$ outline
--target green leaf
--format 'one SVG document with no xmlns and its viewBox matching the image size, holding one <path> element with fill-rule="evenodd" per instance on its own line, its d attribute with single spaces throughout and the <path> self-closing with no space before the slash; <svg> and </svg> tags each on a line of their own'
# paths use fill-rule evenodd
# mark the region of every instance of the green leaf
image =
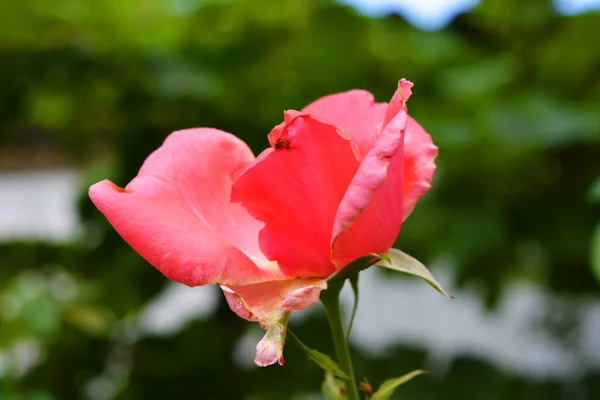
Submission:
<svg viewBox="0 0 600 400">
<path fill-rule="evenodd" d="M 99 337 L 107 335 L 110 331 L 112 324 L 112 317 L 107 310 L 94 305 L 81 305 L 81 304 L 65 308 L 63 315 L 63 318 L 70 323 L 90 335 Z"/>
<path fill-rule="evenodd" d="M 353 325 L 357 310 L 359 299 L 359 294 L 358 281 L 359 277 L 358 272 L 357 274 L 349 278 L 354 295 L 354 300 L 353 309 L 351 315 L 350 321 L 347 329 L 346 338 L 349 338 L 352 330 Z"/>
<path fill-rule="evenodd" d="M 592 202 L 600 202 L 600 176 L 598 176 L 594 181 L 590 187 L 587 194 L 588 200 Z"/>
<path fill-rule="evenodd" d="M 325 400 L 347 400 L 345 382 L 339 379 L 335 378 L 335 376 L 329 372 L 326 372 L 324 381 L 321 386 L 323 397 L 324 395 Z"/>
<path fill-rule="evenodd" d="M 324 370 L 342 379 L 350 380 L 350 377 L 328 356 L 316 350 L 312 349 L 307 346 L 288 328 L 287 333 L 292 340 L 305 352 L 309 359 L 316 363 L 320 367 Z"/>
<path fill-rule="evenodd" d="M 421 370 L 416 370 L 397 378 L 394 378 L 384 381 L 376 392 L 372 396 L 369 400 L 386 400 L 390 398 L 393 394 L 396 388 L 401 385 L 411 380 L 417 376 L 428 372 Z"/>
<path fill-rule="evenodd" d="M 595 229 L 592 237 L 591 248 L 591 263 L 592 269 L 598 281 L 600 282 L 600 223 L 598 223 Z"/>
<path fill-rule="evenodd" d="M 35 391 L 27 394 L 25 398 L 28 400 L 54 400 L 54 397 L 49 393 L 45 391 Z"/>
<path fill-rule="evenodd" d="M 391 248 L 387 254 L 389 257 L 389 261 L 384 259 L 376 263 L 377 266 L 394 270 L 416 276 L 424 280 L 438 291 L 445 296 L 450 297 L 443 289 L 440 284 L 436 282 L 434 278 L 427 268 L 419 261 L 405 253 L 397 249 Z"/>
</svg>

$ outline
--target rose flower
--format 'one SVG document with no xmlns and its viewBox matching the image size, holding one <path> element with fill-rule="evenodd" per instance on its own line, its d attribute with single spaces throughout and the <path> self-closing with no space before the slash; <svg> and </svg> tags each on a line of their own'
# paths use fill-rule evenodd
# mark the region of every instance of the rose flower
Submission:
<svg viewBox="0 0 600 400">
<path fill-rule="evenodd" d="M 106 180 L 91 186 L 89 193 L 93 202 L 128 244 L 169 279 L 191 286 L 219 284 L 232 310 L 245 319 L 259 322 L 267 332 L 257 347 L 256 364 L 263 366 L 282 361 L 288 312 L 305 308 L 318 301 L 320 292 L 327 288 L 327 279 L 355 259 L 371 253 L 386 253 L 394 243 L 404 219 L 409 215 L 418 199 L 428 190 L 434 173 L 437 150 L 428 134 L 407 112 L 406 101 L 411 94 L 412 83 L 402 79 L 390 103 L 376 103 L 369 91 L 353 90 L 320 98 L 300 111 L 285 111 L 284 121 L 268 134 L 270 146 L 256 158 L 245 143 L 231 134 L 212 128 L 187 129 L 172 133 L 161 146 L 146 159 L 137 176 L 123 189 Z"/>
</svg>

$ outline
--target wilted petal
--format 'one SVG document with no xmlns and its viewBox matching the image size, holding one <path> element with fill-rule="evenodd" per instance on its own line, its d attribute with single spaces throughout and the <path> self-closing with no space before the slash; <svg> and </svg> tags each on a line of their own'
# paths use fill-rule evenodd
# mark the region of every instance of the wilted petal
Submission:
<svg viewBox="0 0 600 400">
<path fill-rule="evenodd" d="M 232 183 L 243 170 L 254 158 L 249 148 L 233 135 L 214 129 L 189 129 L 171 134 L 160 148 L 149 156 L 135 178 L 123 190 L 107 180 L 91 186 L 89 193 L 93 202 L 118 232 L 138 253 L 170 279 L 192 286 L 214 283 L 235 284 L 245 284 L 283 278 L 275 264 L 267 261 L 258 248 L 258 232 L 263 224 L 253 219 L 240 205 L 230 203 L 229 199 Z"/>
<path fill-rule="evenodd" d="M 236 286 L 221 286 L 231 309 L 241 317 L 251 321 L 258 321 L 266 332 L 265 337 L 257 344 L 255 363 L 260 366 L 267 366 L 275 363 L 284 364 L 283 351 L 289 313 L 294 310 L 301 310 L 317 302 L 321 291 L 327 288 L 326 280 L 321 279 L 296 279 L 292 280 L 267 282 L 252 285 Z"/>
<path fill-rule="evenodd" d="M 248 169 L 235 182 L 232 192 L 232 201 L 239 202 L 257 219 L 266 223 L 259 236 L 261 248 L 267 257 L 278 262 L 281 269 L 286 275 L 305 278 L 314 277 L 326 277 L 336 269 L 331 262 L 330 243 L 334 218 L 339 204 L 358 166 L 358 162 L 351 148 L 349 140 L 342 136 L 335 127 L 308 115 L 297 113 L 287 115 L 285 122 L 274 129 L 268 137 L 273 147 L 264 151 Z"/>
</svg>

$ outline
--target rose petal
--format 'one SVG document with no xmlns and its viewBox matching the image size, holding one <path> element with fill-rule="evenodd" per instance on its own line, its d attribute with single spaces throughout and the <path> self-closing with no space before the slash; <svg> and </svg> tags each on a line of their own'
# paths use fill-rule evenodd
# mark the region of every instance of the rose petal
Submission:
<svg viewBox="0 0 600 400">
<path fill-rule="evenodd" d="M 293 310 L 301 310 L 317 302 L 321 291 L 327 288 L 326 280 L 319 279 L 295 279 L 286 281 L 266 282 L 252 285 L 238 286 L 221 286 L 231 309 L 243 318 L 252 321 L 258 321 L 266 332 L 262 340 L 258 343 L 257 348 L 255 362 L 258 366 L 267 366 L 275 363 L 284 364 L 283 351 L 289 313 Z"/>
<path fill-rule="evenodd" d="M 405 131 L 404 148 L 404 172 L 403 195 L 404 208 L 403 215 L 404 220 L 409 216 L 420 197 L 430 189 L 432 180 L 436 169 L 434 161 L 438 153 L 438 148 L 433 144 L 431 136 L 409 115 Z"/>
<path fill-rule="evenodd" d="M 398 107 L 397 101 L 405 102 L 411 94 L 410 88 L 413 84 L 405 80 L 401 80 L 397 91 L 390 103 L 390 109 L 399 110 L 384 127 L 375 144 L 363 160 L 338 209 L 336 216 L 331 243 L 333 258 L 338 269 L 359 257 L 372 252 L 384 253 L 390 248 L 398 234 L 403 219 L 403 151 L 404 133 L 407 122 L 406 106 Z"/>
<path fill-rule="evenodd" d="M 261 248 L 269 259 L 276 260 L 284 274 L 306 278 L 328 276 L 336 269 L 331 261 L 330 242 L 334 218 L 339 204 L 358 166 L 358 162 L 351 148 L 349 140 L 339 134 L 336 128 L 311 116 L 297 113 L 288 116 L 283 124 L 275 128 L 269 137 L 273 147 L 264 151 L 248 169 L 236 181 L 232 190 L 232 201 L 239 202 L 257 219 L 266 223 L 259 236 Z"/>
<path fill-rule="evenodd" d="M 388 107 L 387 103 L 375 103 L 373 95 L 367 91 L 361 90 L 352 90 L 342 93 L 338 93 L 323 97 L 317 100 L 303 108 L 302 112 L 313 115 L 342 129 L 355 145 L 358 151 L 360 160 L 364 157 L 373 146 L 376 140 L 378 130 L 381 126 Z"/>
<path fill-rule="evenodd" d="M 93 202 L 123 238 L 144 258 L 170 279 L 192 286 L 214 283 L 235 284 L 245 284 L 283 278 L 280 271 L 262 255 L 258 246 L 258 232 L 263 224 L 251 218 L 241 206 L 229 202 L 232 183 L 240 173 L 254 158 L 248 147 L 233 135 L 214 129 L 189 129 L 171 134 L 160 148 L 148 157 L 137 176 L 123 190 L 107 180 L 91 186 L 89 193 Z"/>
<path fill-rule="evenodd" d="M 412 94 L 412 89 L 413 83 L 403 78 L 399 81 L 398 86 L 398 90 L 394 94 L 392 98 L 389 103 L 388 107 L 385 114 L 385 118 L 383 122 L 384 128 L 400 111 L 406 107 L 406 102 Z"/>
</svg>

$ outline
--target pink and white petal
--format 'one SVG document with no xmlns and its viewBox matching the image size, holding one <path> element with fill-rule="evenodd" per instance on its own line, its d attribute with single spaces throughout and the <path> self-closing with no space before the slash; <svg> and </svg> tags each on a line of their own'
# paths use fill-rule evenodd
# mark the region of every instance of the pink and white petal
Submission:
<svg viewBox="0 0 600 400">
<path fill-rule="evenodd" d="M 330 245 L 333 223 L 338 206 L 359 164 L 347 139 L 342 136 L 335 127 L 308 115 L 298 114 L 273 130 L 269 137 L 274 147 L 265 150 L 237 180 L 232 188 L 232 201 L 241 203 L 254 218 L 266 223 L 259 236 L 261 250 L 271 260 L 276 260 L 282 272 L 291 277 L 327 277 L 336 269 L 331 261 Z"/>
<path fill-rule="evenodd" d="M 382 123 L 388 107 L 387 103 L 375 103 L 372 93 L 362 90 L 351 90 L 346 92 L 329 95 L 321 98 L 303 108 L 302 112 L 313 115 L 342 129 L 355 145 L 361 160 L 373 146 Z"/>
<path fill-rule="evenodd" d="M 191 129 L 173 133 L 165 140 L 164 144 L 147 158 L 138 175 L 123 190 L 105 179 L 89 188 L 89 194 L 92 201 L 124 239 L 145 259 L 170 279 L 192 286 L 216 283 L 233 284 L 247 284 L 282 278 L 282 273 L 265 259 L 258 246 L 258 232 L 263 224 L 251 218 L 241 206 L 229 202 L 232 183 L 240 173 L 254 158 L 248 147 L 233 135 L 213 129 Z M 263 268 L 259 268 L 253 260 L 257 261 Z"/>
<path fill-rule="evenodd" d="M 256 159 L 251 150 L 242 140 L 231 134 L 212 128 L 198 128 L 177 131 L 169 135 L 162 146 L 148 157 L 138 173 L 138 177 L 153 176 L 172 183 L 188 209 L 192 210 L 198 217 L 206 221 L 212 230 L 224 237 L 235 246 L 254 258 L 264 258 L 260 250 L 257 233 L 264 225 L 253 218 L 239 205 L 230 203 L 231 187 L 240 174 Z"/>
<path fill-rule="evenodd" d="M 398 88 L 389 105 L 382 131 L 373 147 L 362 162 L 345 194 L 336 214 L 331 242 L 331 254 L 335 264 L 338 269 L 359 257 L 372 252 L 385 252 L 393 243 L 399 231 L 402 222 L 403 154 L 404 133 L 408 117 L 405 104 L 411 94 L 412 83 L 403 79 L 399 81 Z"/>
<path fill-rule="evenodd" d="M 404 148 L 404 172 L 403 195 L 404 208 L 403 217 L 404 221 L 409 216 L 420 197 L 430 189 L 432 180 L 436 169 L 435 160 L 438 153 L 438 148 L 433 144 L 431 136 L 409 115 L 405 131 Z"/>
<path fill-rule="evenodd" d="M 266 333 L 262 340 L 258 343 L 257 348 L 255 362 L 258 366 L 267 366 L 275 363 L 284 364 L 283 351 L 289 314 L 292 310 L 301 310 L 317 302 L 321 291 L 328 287 L 325 279 L 295 279 L 293 280 L 266 282 L 252 285 L 236 286 L 221 286 L 225 296 L 232 310 L 241 317 L 251 321 L 258 321 Z"/>
<path fill-rule="evenodd" d="M 356 259 L 369 253 L 385 253 L 393 244 L 398 234 L 403 218 L 403 139 L 407 118 L 406 112 L 403 110 L 386 126 L 375 145 L 362 162 L 338 210 L 336 217 L 332 239 L 332 257 L 338 269 Z"/>
<path fill-rule="evenodd" d="M 437 147 L 433 145 L 430 135 L 411 117 L 407 116 L 406 126 L 404 133 L 403 151 L 398 150 L 391 160 L 387 172 L 386 180 L 383 186 L 376 191 L 370 203 L 362 212 L 346 232 L 337 239 L 335 250 L 334 259 L 338 265 L 342 266 L 368 252 L 385 253 L 392 245 L 399 232 L 401 224 L 408 216 L 421 196 L 428 191 L 436 168 L 434 161 L 437 154 Z M 388 127 L 396 123 L 395 119 Z"/>
</svg>

